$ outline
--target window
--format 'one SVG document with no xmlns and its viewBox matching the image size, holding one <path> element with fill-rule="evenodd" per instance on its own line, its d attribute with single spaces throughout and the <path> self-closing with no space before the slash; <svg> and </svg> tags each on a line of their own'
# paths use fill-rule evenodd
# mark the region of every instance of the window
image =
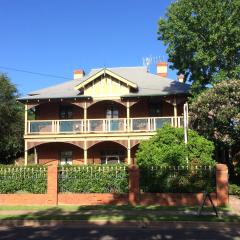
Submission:
<svg viewBox="0 0 240 240">
<path fill-rule="evenodd" d="M 60 165 L 63 165 L 68 164 L 72 165 L 73 154 L 72 151 L 62 151 L 60 154 Z"/>
<path fill-rule="evenodd" d="M 73 116 L 73 110 L 72 106 L 65 105 L 61 105 L 60 108 L 60 119 L 71 119 Z"/>
<path fill-rule="evenodd" d="M 125 156 L 123 151 L 113 151 L 115 150 L 109 151 L 110 150 L 103 152 L 101 152 L 101 164 L 111 164 L 124 163 Z"/>
<path fill-rule="evenodd" d="M 107 129 L 110 131 L 119 131 L 120 126 L 121 128 L 119 120 L 117 120 L 119 116 L 119 112 L 117 108 L 113 106 L 112 106 L 108 108 L 107 107 L 106 114 L 106 118 L 110 120 L 107 123 Z"/>
<path fill-rule="evenodd" d="M 116 107 L 112 106 L 108 108 L 107 107 L 106 113 L 106 117 L 107 119 L 112 118 L 118 118 L 119 116 L 119 111 Z"/>
<path fill-rule="evenodd" d="M 157 102 L 159 103 L 149 103 L 149 113 L 150 117 L 154 117 L 161 116 L 162 114 L 162 106 L 161 102 Z"/>
</svg>

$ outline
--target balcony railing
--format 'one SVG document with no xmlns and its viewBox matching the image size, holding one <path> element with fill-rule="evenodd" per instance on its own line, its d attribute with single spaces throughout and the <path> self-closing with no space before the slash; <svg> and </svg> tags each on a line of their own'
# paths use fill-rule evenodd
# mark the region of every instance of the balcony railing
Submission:
<svg viewBox="0 0 240 240">
<path fill-rule="evenodd" d="M 85 121 L 82 119 L 60 120 L 32 120 L 27 122 L 27 134 L 56 134 L 77 133 L 104 133 L 131 132 L 153 132 L 160 128 L 165 124 L 170 124 L 171 126 L 182 127 L 183 125 L 183 117 L 152 117 L 148 118 L 131 118 L 128 120 L 127 118 L 107 119 L 88 119 Z"/>
</svg>

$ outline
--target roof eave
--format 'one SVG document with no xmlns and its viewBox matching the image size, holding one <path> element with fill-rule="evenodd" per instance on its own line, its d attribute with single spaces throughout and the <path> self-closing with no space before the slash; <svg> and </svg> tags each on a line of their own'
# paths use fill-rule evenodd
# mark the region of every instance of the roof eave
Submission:
<svg viewBox="0 0 240 240">
<path fill-rule="evenodd" d="M 92 97 L 90 96 L 74 96 L 72 97 L 59 97 L 43 98 L 17 98 L 17 101 L 23 103 L 29 102 L 32 101 L 42 101 L 51 100 L 55 100 L 74 99 L 72 100 L 77 99 L 92 99 Z"/>
</svg>

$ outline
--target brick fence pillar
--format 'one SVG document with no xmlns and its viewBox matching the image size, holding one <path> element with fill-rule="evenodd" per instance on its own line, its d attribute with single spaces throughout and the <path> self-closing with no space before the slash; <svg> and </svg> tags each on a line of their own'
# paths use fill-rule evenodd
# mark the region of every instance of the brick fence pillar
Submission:
<svg viewBox="0 0 240 240">
<path fill-rule="evenodd" d="M 48 168 L 47 185 L 48 205 L 57 205 L 58 197 L 58 166 L 56 165 L 49 165 Z"/>
<path fill-rule="evenodd" d="M 217 205 L 219 206 L 223 206 L 228 204 L 228 169 L 226 165 L 224 164 L 217 164 L 216 167 L 216 185 L 217 201 Z"/>
<path fill-rule="evenodd" d="M 133 205 L 135 205 L 139 203 L 139 196 L 140 190 L 139 185 L 140 175 L 139 168 L 135 165 L 133 165 L 129 167 L 129 203 Z"/>
</svg>

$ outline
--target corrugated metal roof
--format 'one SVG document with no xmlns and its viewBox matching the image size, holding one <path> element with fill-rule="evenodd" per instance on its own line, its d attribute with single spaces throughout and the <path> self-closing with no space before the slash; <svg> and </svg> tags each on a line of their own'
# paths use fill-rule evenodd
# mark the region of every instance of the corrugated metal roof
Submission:
<svg viewBox="0 0 240 240">
<path fill-rule="evenodd" d="M 189 85 L 184 83 L 179 82 L 168 78 L 161 77 L 157 75 L 147 72 L 146 67 L 139 66 L 141 67 L 128 67 L 106 68 L 111 71 L 134 83 L 136 83 L 138 87 L 138 91 L 121 97 L 125 97 L 150 96 L 165 95 L 186 94 L 189 89 Z M 42 89 L 32 92 L 25 96 L 19 99 L 20 100 L 42 99 L 71 98 L 92 97 L 90 96 L 85 96 L 80 94 L 79 90 L 76 90 L 75 87 L 95 74 L 102 69 L 92 69 L 89 74 L 80 79 L 68 81 L 61 84 Z"/>
</svg>

